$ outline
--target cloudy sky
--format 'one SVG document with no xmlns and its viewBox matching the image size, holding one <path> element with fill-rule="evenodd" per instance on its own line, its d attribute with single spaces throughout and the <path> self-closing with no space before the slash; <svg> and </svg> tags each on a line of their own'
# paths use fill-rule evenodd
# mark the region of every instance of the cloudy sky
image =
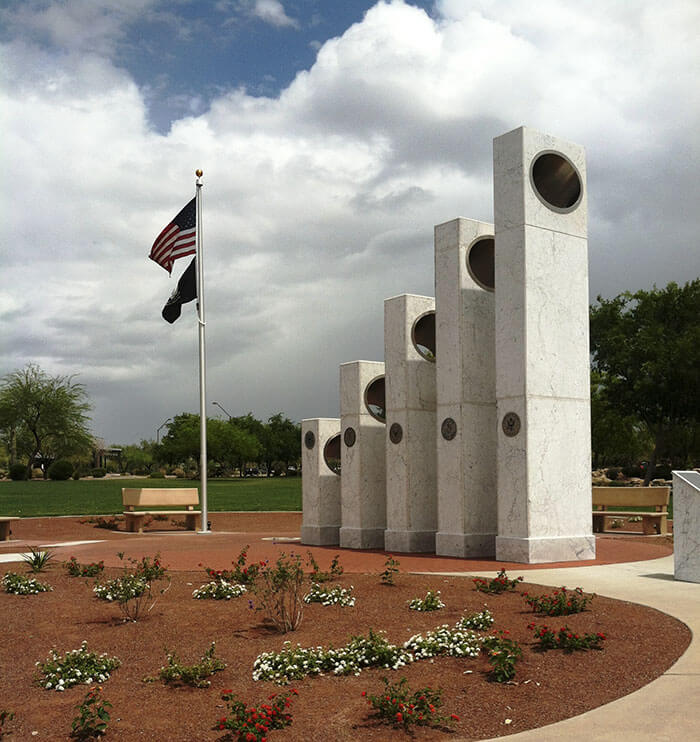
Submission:
<svg viewBox="0 0 700 742">
<path fill-rule="evenodd" d="M 155 437 L 157 426 L 178 411 L 198 411 L 197 330 L 192 303 L 173 326 L 159 314 L 187 260 L 176 262 L 172 278 L 146 256 L 156 235 L 194 194 L 194 169 L 203 168 L 209 413 L 220 416 L 215 400 L 234 416 L 250 411 L 262 419 L 281 410 L 292 418 L 338 415 L 338 363 L 358 359 L 382 360 L 383 299 L 403 292 L 433 295 L 433 225 L 461 216 L 492 221 L 492 138 L 524 124 L 582 144 L 588 154 L 590 299 L 700 276 L 698 181 L 700 113 L 697 82 L 700 5 L 694 0 L 448 0 L 375 2 L 358 0 L 4 0 L 0 12 L 0 124 L 3 173 L 0 245 L 0 376 L 33 361 L 52 374 L 78 374 L 93 401 L 93 431 L 113 444 Z"/>
</svg>

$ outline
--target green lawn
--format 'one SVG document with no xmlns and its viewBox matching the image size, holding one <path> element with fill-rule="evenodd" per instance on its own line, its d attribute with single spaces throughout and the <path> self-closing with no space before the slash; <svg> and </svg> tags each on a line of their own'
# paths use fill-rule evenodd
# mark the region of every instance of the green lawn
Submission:
<svg viewBox="0 0 700 742">
<path fill-rule="evenodd" d="M 0 482 L 0 516 L 32 516 L 113 514 L 123 512 L 121 487 L 200 487 L 198 480 L 145 479 L 107 479 L 103 480 Z M 207 486 L 209 511 L 286 511 L 301 510 L 301 477 L 287 478 L 254 478 L 217 480 L 208 480 Z"/>
</svg>

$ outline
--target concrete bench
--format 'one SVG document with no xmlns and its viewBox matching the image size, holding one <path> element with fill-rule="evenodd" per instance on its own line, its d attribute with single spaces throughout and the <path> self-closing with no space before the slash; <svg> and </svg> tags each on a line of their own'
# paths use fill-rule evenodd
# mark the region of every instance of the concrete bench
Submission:
<svg viewBox="0 0 700 742">
<path fill-rule="evenodd" d="M 606 517 L 615 518 L 640 516 L 642 520 L 642 527 L 644 535 L 651 535 L 655 534 L 666 535 L 668 531 L 667 524 L 670 487 L 616 487 L 594 486 L 592 490 L 593 510 L 593 531 L 599 533 L 604 531 Z M 623 510 L 622 508 L 636 507 L 654 508 L 653 512 Z"/>
<path fill-rule="evenodd" d="M 10 539 L 11 527 L 11 523 L 16 520 L 20 519 L 16 517 L 6 517 L 2 516 L 4 517 L 0 517 L 0 541 L 7 541 Z"/>
<path fill-rule="evenodd" d="M 199 502 L 198 492 L 197 488 L 122 488 L 122 498 L 125 509 L 124 513 L 126 531 L 143 533 L 143 521 L 146 516 L 167 515 L 184 515 L 186 528 L 195 531 L 202 511 L 193 509 Z M 179 510 L 162 510 L 163 507 L 179 507 Z M 159 508 L 152 510 L 144 510 L 140 508 Z"/>
</svg>

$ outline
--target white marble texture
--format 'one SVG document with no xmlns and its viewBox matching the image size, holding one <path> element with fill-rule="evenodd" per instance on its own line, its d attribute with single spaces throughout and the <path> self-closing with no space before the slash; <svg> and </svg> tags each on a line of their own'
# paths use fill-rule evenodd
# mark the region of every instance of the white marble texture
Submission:
<svg viewBox="0 0 700 742">
<path fill-rule="evenodd" d="M 302 510 L 301 543 L 311 545 L 338 545 L 341 520 L 341 477 L 327 466 L 324 456 L 324 447 L 333 436 L 340 434 L 340 418 L 315 418 L 301 420 L 302 479 Z M 314 447 L 309 449 L 305 443 L 306 435 L 310 431 L 314 436 Z"/>
<path fill-rule="evenodd" d="M 689 582 L 700 583 L 700 474 L 696 471 L 673 471 L 673 525 L 674 547 L 674 575 L 675 579 Z"/>
<path fill-rule="evenodd" d="M 385 425 L 371 415 L 365 401 L 365 391 L 374 380 L 384 376 L 384 362 L 355 361 L 340 365 L 341 458 L 341 523 L 339 543 L 342 548 L 368 549 L 383 548 L 386 522 L 385 433 Z M 344 439 L 346 431 L 352 427 L 355 439 L 352 446 L 348 446 Z"/>
<path fill-rule="evenodd" d="M 436 376 L 437 396 L 436 440 L 437 456 L 438 530 L 436 536 L 436 554 L 460 557 L 494 556 L 497 529 L 495 347 L 494 337 L 495 315 L 494 294 L 477 282 L 468 269 L 469 250 L 483 238 L 494 238 L 493 224 L 459 218 L 435 227 Z M 440 429 L 446 417 L 455 420 L 457 433 L 452 440 L 445 439 Z"/>
<path fill-rule="evenodd" d="M 384 300 L 384 326 L 386 378 L 386 485 L 387 525 L 385 535 L 385 550 L 400 552 L 433 552 L 435 548 L 435 534 L 437 527 L 436 463 L 436 405 L 435 364 L 420 355 L 413 343 L 411 334 L 414 323 L 421 317 L 435 309 L 435 300 L 429 297 L 410 295 L 403 295 Z M 398 444 L 390 440 L 391 425 L 396 423 L 401 426 L 402 438 Z"/>
<path fill-rule="evenodd" d="M 592 559 L 595 555 L 591 519 L 587 236 L 585 155 L 582 147 L 523 127 L 494 139 L 495 284 L 495 325 L 498 463 L 498 533 L 495 552 L 498 560 L 536 562 Z M 533 189 L 530 173 L 533 157 L 550 150 L 564 155 L 577 169 L 583 191 L 577 205 L 567 213 L 547 207 Z M 513 411 L 520 417 L 520 433 L 508 438 L 502 430 L 503 417 Z"/>
</svg>

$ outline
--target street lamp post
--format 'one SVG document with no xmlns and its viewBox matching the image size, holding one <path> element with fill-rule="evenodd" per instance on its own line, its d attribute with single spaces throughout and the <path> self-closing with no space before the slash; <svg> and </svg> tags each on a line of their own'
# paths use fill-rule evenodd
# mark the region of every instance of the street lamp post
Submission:
<svg viewBox="0 0 700 742">
<path fill-rule="evenodd" d="M 219 402 L 213 400 L 212 404 L 218 407 L 226 414 L 229 419 L 229 420 L 233 419 L 231 415 L 228 412 Z"/>
<path fill-rule="evenodd" d="M 157 444 L 159 444 L 159 438 L 160 430 L 164 427 L 170 422 L 172 421 L 172 418 L 168 418 L 158 427 L 156 432 L 157 434 Z"/>
</svg>

